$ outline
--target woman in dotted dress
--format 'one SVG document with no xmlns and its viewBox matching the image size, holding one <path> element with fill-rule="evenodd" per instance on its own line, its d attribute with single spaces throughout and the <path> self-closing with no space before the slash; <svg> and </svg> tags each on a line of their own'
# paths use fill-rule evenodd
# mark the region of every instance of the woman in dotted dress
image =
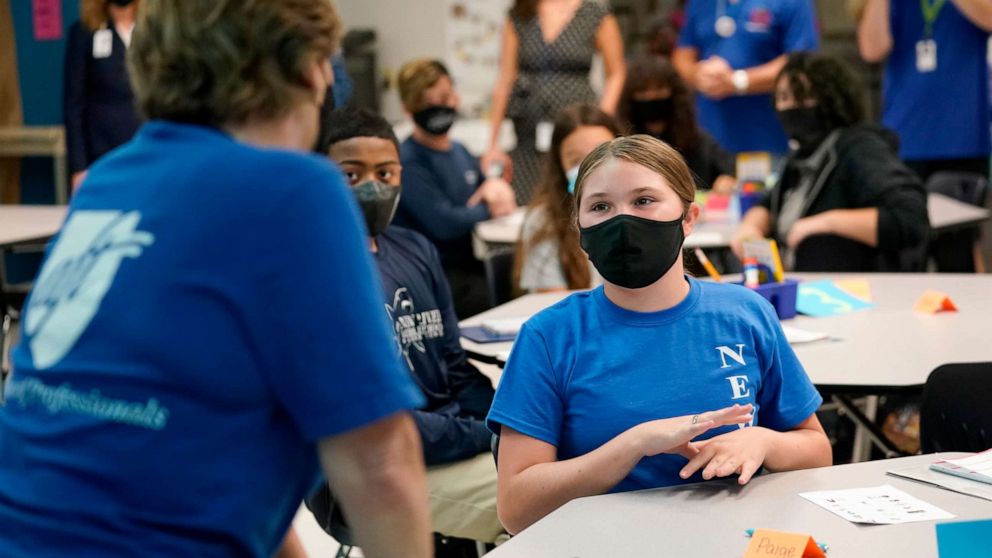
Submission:
<svg viewBox="0 0 992 558">
<path fill-rule="evenodd" d="M 603 2 L 595 0 L 515 0 L 503 29 L 499 74 L 493 95 L 490 147 L 482 159 L 482 168 L 488 172 L 491 162 L 500 161 L 505 165 L 512 164 L 512 182 L 519 206 L 529 202 L 540 173 L 540 151 L 548 148 L 538 144 L 538 137 L 545 127 L 542 123 L 551 123 L 560 109 L 576 103 L 596 103 L 596 97 L 588 80 L 593 56 L 598 52 L 603 56 L 606 80 L 599 106 L 608 114 L 614 114 L 623 86 L 625 71 L 622 40 L 617 22 Z M 502 121 L 507 116 L 512 120 L 516 137 L 516 147 L 509 157 L 499 149 L 499 132 Z M 550 140 L 550 124 L 548 124 L 546 140 Z"/>
</svg>

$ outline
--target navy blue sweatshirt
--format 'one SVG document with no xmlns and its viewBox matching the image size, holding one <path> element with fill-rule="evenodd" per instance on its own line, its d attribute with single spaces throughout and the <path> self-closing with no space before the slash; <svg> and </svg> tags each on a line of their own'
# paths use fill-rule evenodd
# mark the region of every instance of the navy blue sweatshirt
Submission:
<svg viewBox="0 0 992 558">
<path fill-rule="evenodd" d="M 469 363 L 459 340 L 460 334 L 450 292 L 436 250 L 426 238 L 411 230 L 392 226 L 376 238 L 379 248 L 375 256 L 385 292 L 385 310 L 393 324 L 399 351 L 428 401 L 422 410 L 414 412 L 414 418 L 422 438 L 426 465 L 444 464 L 469 458 L 490 449 L 490 435 L 484 423 L 494 395 L 490 380 Z"/>
</svg>

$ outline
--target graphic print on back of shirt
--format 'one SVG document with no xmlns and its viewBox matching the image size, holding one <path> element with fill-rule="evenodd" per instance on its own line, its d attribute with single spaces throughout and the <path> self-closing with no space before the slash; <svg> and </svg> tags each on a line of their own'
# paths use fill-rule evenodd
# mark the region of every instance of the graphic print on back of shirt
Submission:
<svg viewBox="0 0 992 558">
<path fill-rule="evenodd" d="M 418 312 L 415 307 L 415 303 L 406 287 L 400 287 L 394 293 L 392 303 L 385 306 L 390 319 L 393 323 L 396 341 L 400 352 L 404 357 L 411 371 L 415 370 L 410 355 L 411 347 L 422 353 L 426 352 L 424 341 L 444 337 L 444 327 L 440 310 L 434 309 Z"/>
<path fill-rule="evenodd" d="M 65 225 L 35 284 L 25 316 L 25 330 L 35 368 L 46 369 L 59 363 L 72 348 L 93 319 L 116 276 L 123 259 L 140 257 L 144 248 L 154 243 L 154 236 L 148 232 L 136 230 L 141 218 L 140 212 L 100 211 L 84 211 L 75 211 Z"/>
</svg>

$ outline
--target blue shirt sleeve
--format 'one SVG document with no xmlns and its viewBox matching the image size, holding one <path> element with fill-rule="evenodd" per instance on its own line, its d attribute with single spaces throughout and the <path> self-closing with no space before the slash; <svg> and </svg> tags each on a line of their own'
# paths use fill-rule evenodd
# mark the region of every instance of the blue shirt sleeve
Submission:
<svg viewBox="0 0 992 558">
<path fill-rule="evenodd" d="M 382 288 L 368 249 L 368 239 L 356 205 L 340 174 L 324 161 L 315 160 L 293 173 L 295 180 L 286 185 L 284 198 L 272 204 L 280 210 L 267 212 L 271 221 L 257 224 L 259 232 L 251 238 L 236 240 L 258 242 L 257 299 L 247 301 L 247 323 L 253 328 L 260 361 L 272 391 L 307 439 L 316 440 L 354 429 L 394 413 L 423 405 L 423 398 L 393 348 L 396 344 L 382 306 Z"/>
<path fill-rule="evenodd" d="M 763 324 L 762 343 L 762 379 L 761 388 L 757 396 L 759 407 L 757 425 L 779 431 L 786 431 L 790 430 L 812 415 L 822 403 L 823 399 L 809 378 L 787 340 L 781 325 L 770 304 L 761 304 L 761 320 Z"/>
<path fill-rule="evenodd" d="M 819 48 L 819 35 L 817 30 L 815 12 L 812 0 L 796 0 L 790 4 L 792 8 L 785 33 L 783 45 L 783 52 L 788 53 L 799 51 L 811 51 Z"/>
<path fill-rule="evenodd" d="M 454 240 L 471 233 L 476 223 L 490 218 L 488 208 L 482 203 L 472 207 L 452 203 L 444 192 L 437 186 L 436 179 L 424 168 L 405 164 L 403 171 L 403 190 L 400 201 L 405 210 L 417 223 L 418 229 L 436 241 Z"/>
<path fill-rule="evenodd" d="M 487 425 L 493 433 L 499 434 L 502 424 L 523 434 L 555 446 L 559 446 L 564 405 L 560 383 L 554 370 L 550 351 L 543 335 L 530 323 L 525 323 L 518 335 L 498 386 L 492 408 L 487 418 Z"/>
<path fill-rule="evenodd" d="M 695 31 L 698 24 L 700 0 L 689 0 L 685 8 L 685 18 L 683 27 L 680 32 L 677 44 L 678 47 L 695 48 L 702 51 L 702 46 Z"/>
</svg>

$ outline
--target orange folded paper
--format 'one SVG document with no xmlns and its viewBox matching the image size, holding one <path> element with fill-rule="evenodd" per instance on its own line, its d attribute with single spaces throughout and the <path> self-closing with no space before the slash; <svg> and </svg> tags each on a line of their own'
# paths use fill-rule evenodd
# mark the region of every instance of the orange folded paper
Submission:
<svg viewBox="0 0 992 558">
<path fill-rule="evenodd" d="M 755 529 L 751 541 L 743 558 L 825 558 L 825 554 L 810 535 L 763 529 Z"/>
<path fill-rule="evenodd" d="M 930 290 L 928 290 L 922 294 L 913 307 L 914 312 L 933 314 L 942 311 L 957 311 L 957 308 L 946 293 Z"/>
</svg>

